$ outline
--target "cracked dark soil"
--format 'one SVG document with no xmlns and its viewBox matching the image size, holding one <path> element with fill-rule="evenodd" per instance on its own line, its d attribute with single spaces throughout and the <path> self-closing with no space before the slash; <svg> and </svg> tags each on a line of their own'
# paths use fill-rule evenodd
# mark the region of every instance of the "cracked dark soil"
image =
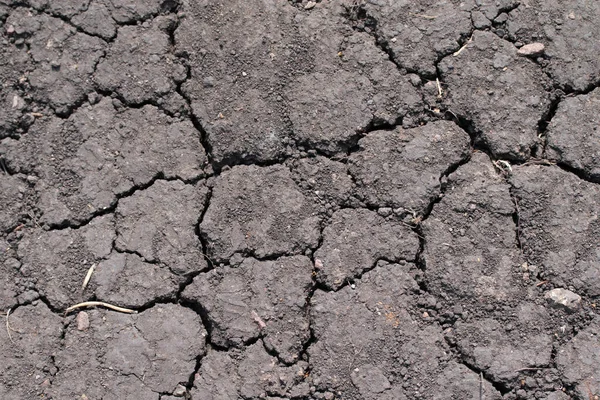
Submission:
<svg viewBox="0 0 600 400">
<path fill-rule="evenodd" d="M 227 0 L 0 0 L 0 310 L 0 399 L 162 400 L 313 399 L 498 399 L 597 400 L 600 393 L 600 149 L 600 2 L 581 0 L 318 0 Z M 96 307 L 65 314 L 67 307 L 90 299 L 136 310 L 132 315 Z M 547 298 L 553 289 L 566 289 L 573 300 L 566 305 Z M 542 42 L 545 51 L 529 56 L 518 55 L 519 47 Z M 88 286 L 81 285 L 94 265 Z"/>
</svg>

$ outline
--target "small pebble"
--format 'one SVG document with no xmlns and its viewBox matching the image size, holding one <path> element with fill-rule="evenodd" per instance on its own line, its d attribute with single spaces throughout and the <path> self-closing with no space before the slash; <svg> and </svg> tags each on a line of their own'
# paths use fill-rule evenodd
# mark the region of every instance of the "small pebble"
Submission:
<svg viewBox="0 0 600 400">
<path fill-rule="evenodd" d="M 574 312 L 578 310 L 581 304 L 581 297 L 575 293 L 569 290 L 560 288 L 556 288 L 547 292 L 544 296 L 551 306 L 558 308 L 563 308 L 570 312 Z"/>
<path fill-rule="evenodd" d="M 545 48 L 544 44 L 540 43 L 531 43 L 521 47 L 518 51 L 517 54 L 521 56 L 535 56 L 539 55 L 543 53 Z"/>
<path fill-rule="evenodd" d="M 309 10 L 315 7 L 316 6 L 316 2 L 314 1 L 309 1 L 304 7 L 304 9 Z"/>
<path fill-rule="evenodd" d="M 77 322 L 77 329 L 80 331 L 84 331 L 88 329 L 90 325 L 88 313 L 84 311 L 80 311 L 82 312 L 79 312 L 76 318 Z"/>
</svg>

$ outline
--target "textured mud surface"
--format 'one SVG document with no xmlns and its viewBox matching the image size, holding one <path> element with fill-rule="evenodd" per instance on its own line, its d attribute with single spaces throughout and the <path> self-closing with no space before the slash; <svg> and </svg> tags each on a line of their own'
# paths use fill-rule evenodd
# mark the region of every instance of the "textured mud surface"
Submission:
<svg viewBox="0 0 600 400">
<path fill-rule="evenodd" d="M 583 0 L 412 0 L 235 0 L 220 2 L 200 0 L 0 0 L 0 399 L 163 400 L 189 399 L 356 400 L 494 399 L 597 400 L 600 395 L 600 67 L 600 4 Z M 67 309 L 86 301 L 99 301 L 135 312 L 126 313 L 104 307 Z"/>
</svg>

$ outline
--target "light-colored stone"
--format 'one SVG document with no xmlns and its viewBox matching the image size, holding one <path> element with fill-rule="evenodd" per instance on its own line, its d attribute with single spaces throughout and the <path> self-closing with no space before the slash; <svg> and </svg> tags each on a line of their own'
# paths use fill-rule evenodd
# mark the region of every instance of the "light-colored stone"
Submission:
<svg viewBox="0 0 600 400">
<path fill-rule="evenodd" d="M 544 44 L 540 43 L 531 43 L 526 45 L 525 45 L 520 48 L 517 53 L 522 56 L 534 56 L 542 54 L 544 52 L 545 48 Z"/>
<path fill-rule="evenodd" d="M 80 312 L 79 312 L 76 318 L 77 324 L 77 329 L 80 331 L 84 331 L 88 329 L 90 325 L 89 317 L 87 313 L 88 312 L 82 311 Z"/>
<path fill-rule="evenodd" d="M 315 7 L 316 6 L 316 2 L 314 1 L 309 1 L 304 7 L 304 9 L 309 10 Z"/>
<path fill-rule="evenodd" d="M 544 296 L 545 298 L 550 304 L 552 306 L 565 309 L 571 312 L 575 312 L 580 307 L 581 303 L 581 297 L 575 293 L 565 289 L 558 288 L 548 291 Z"/>
</svg>

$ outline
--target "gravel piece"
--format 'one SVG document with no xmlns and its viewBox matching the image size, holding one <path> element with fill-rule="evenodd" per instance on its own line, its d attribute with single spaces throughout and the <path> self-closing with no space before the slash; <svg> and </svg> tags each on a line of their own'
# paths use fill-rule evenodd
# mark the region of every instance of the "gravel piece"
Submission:
<svg viewBox="0 0 600 400">
<path fill-rule="evenodd" d="M 219 262 L 226 260 L 234 254 L 251 255 L 261 258 L 284 254 L 289 255 L 302 253 L 308 248 L 314 248 L 318 245 L 320 216 L 312 199 L 304 195 L 291 177 L 290 171 L 284 166 L 278 165 L 269 167 L 239 166 L 224 172 L 216 179 L 211 201 L 200 227 L 200 234 L 207 240 L 209 256 L 212 260 Z"/>
<path fill-rule="evenodd" d="M 517 52 L 518 55 L 531 57 L 532 56 L 538 56 L 544 52 L 545 47 L 543 43 L 531 43 L 521 47 Z"/>
<path fill-rule="evenodd" d="M 543 297 L 549 302 L 551 306 L 558 308 L 563 308 L 570 312 L 576 312 L 581 306 L 581 296 L 577 295 L 577 294 L 565 289 L 558 288 L 548 291 Z"/>
<path fill-rule="evenodd" d="M 448 169 L 470 157 L 469 135 L 449 121 L 438 121 L 413 129 L 398 128 L 393 131 L 375 131 L 359 141 L 359 150 L 351 155 L 349 162 L 349 170 L 358 185 L 357 192 L 370 206 L 377 207 L 385 206 L 395 208 L 400 207 L 415 214 L 422 214 L 432 201 L 439 196 L 441 186 L 440 179 Z"/>
<path fill-rule="evenodd" d="M 549 97 L 544 88 L 544 76 L 542 70 L 530 60 L 517 56 L 516 48 L 510 43 L 489 32 L 475 31 L 472 40 L 459 55 L 446 57 L 438 64 L 441 75 L 448 88 L 448 97 L 443 101 L 453 113 L 472 121 L 474 129 L 478 132 L 476 142 L 488 148 L 495 157 L 503 159 L 525 160 L 530 156 L 532 147 L 537 143 L 537 134 L 538 122 L 547 111 L 550 104 Z"/>
<path fill-rule="evenodd" d="M 309 323 L 306 311 L 306 300 L 312 286 L 312 273 L 313 269 L 311 260 L 303 256 L 282 257 L 274 261 L 260 261 L 248 258 L 235 268 L 229 267 L 219 268 L 197 276 L 182 294 L 184 300 L 200 306 L 206 312 L 206 317 L 212 326 L 211 337 L 212 342 L 221 347 L 238 346 L 261 337 L 267 347 L 277 354 L 282 361 L 288 364 L 297 362 L 304 344 L 309 338 Z"/>
<path fill-rule="evenodd" d="M 89 316 L 87 312 L 83 311 L 82 311 L 77 314 L 76 320 L 77 324 L 77 328 L 79 331 L 83 331 L 87 330 L 90 326 Z"/>
<path fill-rule="evenodd" d="M 596 182 L 600 182 L 600 131 L 598 127 L 600 123 L 600 89 L 596 89 L 588 94 L 565 98 L 559 104 L 555 115 L 548 126 L 546 132 L 547 140 L 546 155 L 549 159 L 566 165 L 576 170 L 587 178 Z"/>
</svg>

